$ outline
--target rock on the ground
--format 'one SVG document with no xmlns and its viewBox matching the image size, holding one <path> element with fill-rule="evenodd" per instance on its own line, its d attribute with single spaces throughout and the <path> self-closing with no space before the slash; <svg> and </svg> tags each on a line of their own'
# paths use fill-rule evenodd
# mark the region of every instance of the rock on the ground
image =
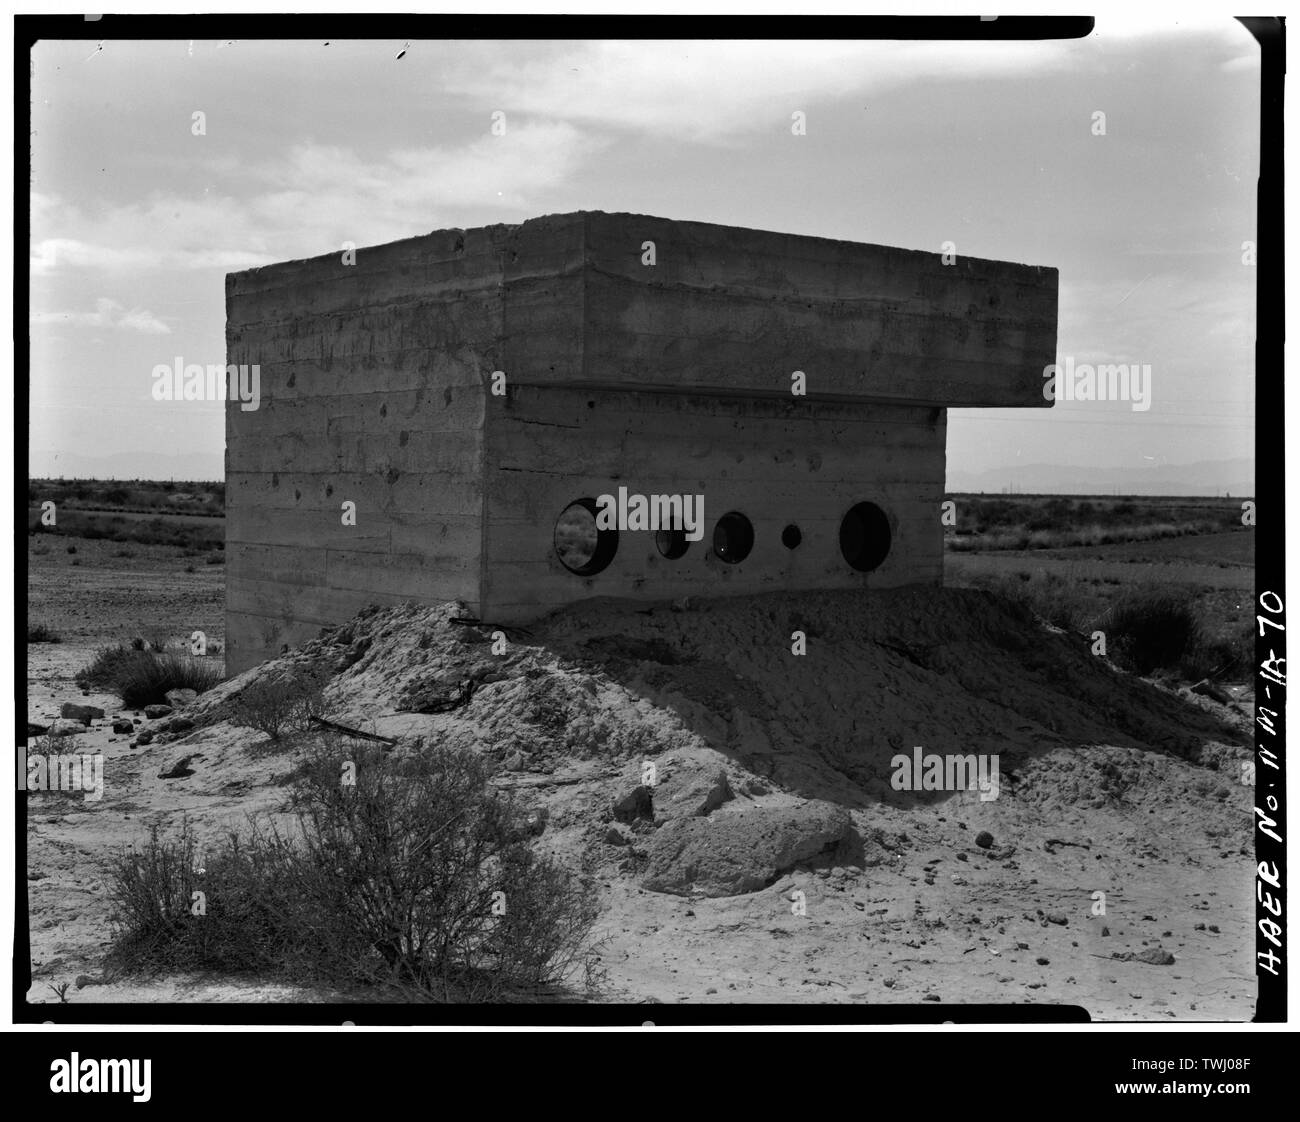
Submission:
<svg viewBox="0 0 1300 1122">
<path fill-rule="evenodd" d="M 614 817 L 619 822 L 630 823 L 639 818 L 650 819 L 653 815 L 653 798 L 651 787 L 639 785 L 626 795 L 616 801 L 612 807 Z"/>
<path fill-rule="evenodd" d="M 1171 965 L 1175 963 L 1175 957 L 1172 953 L 1161 947 L 1151 947 L 1138 952 L 1117 952 L 1112 954 L 1112 958 L 1124 961 L 1134 961 L 1152 965 Z"/>
<path fill-rule="evenodd" d="M 175 709 L 183 708 L 195 700 L 198 696 L 197 691 L 187 688 L 170 690 L 164 695 L 168 705 Z"/>
<path fill-rule="evenodd" d="M 640 884 L 650 891 L 683 895 L 692 892 L 715 897 L 753 892 L 773 883 L 781 873 L 819 855 L 849 851 L 855 833 L 846 808 L 820 801 L 811 801 L 795 807 L 754 808 L 704 817 L 677 818 L 664 824 L 654 835 L 649 848 L 649 863 Z"/>
<path fill-rule="evenodd" d="M 654 816 L 657 823 L 684 817 L 699 817 L 710 813 L 734 797 L 725 770 L 716 766 L 709 767 L 670 765 L 668 772 L 654 788 Z"/>
<path fill-rule="evenodd" d="M 980 831 L 976 836 L 974 840 L 976 845 L 981 848 L 988 849 L 993 845 L 994 841 L 993 835 L 987 831 Z"/>
<path fill-rule="evenodd" d="M 604 835 L 604 841 L 608 844 L 620 846 L 630 845 L 635 839 L 635 834 L 630 827 L 622 823 L 610 823 Z"/>
<path fill-rule="evenodd" d="M 112 725 L 112 729 L 115 734 L 132 734 L 134 731 L 134 725 L 131 720 L 119 718 L 113 721 Z"/>
<path fill-rule="evenodd" d="M 169 705 L 156 704 L 144 707 L 144 713 L 145 717 L 151 720 L 157 719 L 168 716 L 172 713 L 172 707 Z"/>
<path fill-rule="evenodd" d="M 64 702 L 61 707 L 60 713 L 61 717 L 79 721 L 85 725 L 89 725 L 93 720 L 105 718 L 105 711 L 101 708 L 68 702 Z"/>
<path fill-rule="evenodd" d="M 165 779 L 183 778 L 194 774 L 194 769 L 190 766 L 190 761 L 198 757 L 194 755 L 187 755 L 175 763 L 171 768 L 158 773 L 158 778 Z"/>
<path fill-rule="evenodd" d="M 1232 700 L 1231 696 L 1224 690 L 1208 679 L 1202 679 L 1190 688 L 1192 693 L 1209 697 L 1221 704 L 1228 705 Z"/>
<path fill-rule="evenodd" d="M 60 718 L 53 721 L 48 727 L 47 731 L 48 735 L 56 737 L 84 734 L 87 730 L 87 725 L 79 720 Z"/>
</svg>

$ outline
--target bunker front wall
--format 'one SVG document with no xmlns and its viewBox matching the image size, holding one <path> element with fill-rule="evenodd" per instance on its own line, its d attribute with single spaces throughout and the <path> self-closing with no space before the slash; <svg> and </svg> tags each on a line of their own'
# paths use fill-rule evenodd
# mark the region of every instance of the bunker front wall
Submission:
<svg viewBox="0 0 1300 1122">
<path fill-rule="evenodd" d="M 783 589 L 836 589 L 941 583 L 946 411 L 937 408 L 578 389 L 514 387 L 502 404 L 490 405 L 485 427 L 487 482 L 482 609 L 485 619 L 522 623 L 573 601 L 600 596 L 657 599 L 735 595 Z M 621 485 L 631 494 L 703 496 L 702 536 L 674 561 L 661 554 L 652 531 L 620 531 L 615 556 L 603 571 L 581 577 L 563 564 L 554 546 L 555 523 L 572 502 L 616 493 Z M 890 549 L 884 561 L 872 572 L 858 572 L 840 550 L 840 525 L 849 509 L 863 501 L 883 509 L 890 526 Z M 735 510 L 753 524 L 754 546 L 746 559 L 732 565 L 711 548 L 717 519 Z M 798 529 L 799 545 L 790 549 L 781 538 L 789 525 Z"/>
<path fill-rule="evenodd" d="M 346 620 L 367 605 L 459 598 L 477 606 L 482 528 L 482 429 L 485 389 L 483 342 L 500 334 L 500 242 L 509 227 L 433 235 L 357 252 L 355 264 L 344 265 L 341 254 L 260 269 L 227 277 L 227 361 L 260 365 L 261 402 L 255 411 L 227 404 L 227 668 L 235 674 Z"/>
</svg>

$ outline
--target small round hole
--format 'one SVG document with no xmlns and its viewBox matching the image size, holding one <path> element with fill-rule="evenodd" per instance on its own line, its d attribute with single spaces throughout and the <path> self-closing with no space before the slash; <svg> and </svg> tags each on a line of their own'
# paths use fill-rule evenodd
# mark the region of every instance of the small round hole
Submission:
<svg viewBox="0 0 1300 1122">
<path fill-rule="evenodd" d="M 617 529 L 603 530 L 597 528 L 596 517 L 599 509 L 594 499 L 584 497 L 568 505 L 557 520 L 554 532 L 554 549 L 559 560 L 569 571 L 581 576 L 595 575 L 605 569 L 612 561 L 617 551 L 618 533 Z"/>
<path fill-rule="evenodd" d="M 733 511 L 722 516 L 716 524 L 713 536 L 713 550 L 719 559 L 729 564 L 737 564 L 744 560 L 752 550 L 754 542 L 754 533 L 752 525 L 745 515 Z"/>
<path fill-rule="evenodd" d="M 790 524 L 783 529 L 781 536 L 782 543 L 787 549 L 794 550 L 801 544 L 802 535 L 798 525 Z"/>
</svg>

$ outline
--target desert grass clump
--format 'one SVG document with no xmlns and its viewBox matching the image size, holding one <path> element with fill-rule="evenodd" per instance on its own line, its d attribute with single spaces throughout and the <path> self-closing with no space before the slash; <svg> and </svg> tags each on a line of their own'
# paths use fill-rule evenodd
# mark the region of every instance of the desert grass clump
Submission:
<svg viewBox="0 0 1300 1122">
<path fill-rule="evenodd" d="M 197 693 L 207 692 L 221 680 L 221 671 L 209 662 L 174 653 L 160 653 L 119 644 L 98 651 L 89 665 L 78 672 L 74 680 L 84 689 L 106 690 L 119 696 L 126 707 L 138 709 L 147 705 L 165 703 L 167 692 L 177 689 L 193 689 Z"/>
<path fill-rule="evenodd" d="M 363 986 L 394 990 L 410 999 L 452 1002 L 530 1000 L 552 995 L 583 965 L 590 967 L 597 907 L 593 894 L 570 872 L 533 848 L 527 819 L 516 804 L 489 786 L 486 766 L 476 752 L 417 744 L 397 760 L 379 746 L 325 737 L 315 742 L 295 782 L 290 823 L 253 819 L 244 838 L 230 833 L 197 861 L 195 838 L 185 830 L 171 841 L 153 833 L 144 848 L 114 857 L 108 876 L 115 917 L 109 963 L 125 971 L 200 969 L 329 984 L 345 990 Z M 195 900 L 207 901 L 204 914 L 195 914 Z"/>
<path fill-rule="evenodd" d="M 1145 675 L 1159 669 L 1176 669 L 1184 658 L 1203 643 L 1202 629 L 1197 614 L 1184 597 L 1164 590 L 1130 595 L 1116 604 L 1098 626 L 1105 631 L 1112 654 L 1118 663 Z"/>
<path fill-rule="evenodd" d="M 29 622 L 27 626 L 27 643 L 60 643 L 62 639 L 60 634 L 46 624 Z"/>
<path fill-rule="evenodd" d="M 1245 634 L 1236 640 L 1224 637 L 1203 637 L 1189 648 L 1179 662 L 1179 673 L 1189 680 L 1199 681 L 1203 679 L 1233 681 L 1244 681 L 1251 678 L 1255 656 L 1253 635 Z"/>
</svg>

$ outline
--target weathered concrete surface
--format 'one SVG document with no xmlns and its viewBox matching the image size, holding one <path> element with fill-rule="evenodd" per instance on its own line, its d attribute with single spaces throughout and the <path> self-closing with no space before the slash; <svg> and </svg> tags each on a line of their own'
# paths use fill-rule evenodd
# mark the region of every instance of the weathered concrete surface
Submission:
<svg viewBox="0 0 1300 1122">
<path fill-rule="evenodd" d="M 1042 368 L 1056 360 L 1057 270 L 963 257 L 945 266 L 940 254 L 635 215 L 598 213 L 585 215 L 586 300 L 583 377 L 594 384 L 664 386 L 789 396 L 792 371 L 806 372 L 809 396 L 864 398 L 944 406 L 1044 406 Z M 655 242 L 656 265 L 642 265 L 642 244 Z"/>
<path fill-rule="evenodd" d="M 485 432 L 487 472 L 482 604 L 485 618 L 527 621 L 576 599 L 597 596 L 674 599 L 690 595 L 740 595 L 785 588 L 802 590 L 940 584 L 942 577 L 942 527 L 939 517 L 944 488 L 946 415 L 943 409 L 523 387 L 491 410 Z M 572 501 L 615 493 L 620 483 L 644 494 L 687 493 L 704 497 L 704 536 L 675 561 L 661 556 L 651 532 L 621 531 L 616 555 L 606 570 L 584 578 L 563 567 L 552 546 L 556 519 Z M 891 524 L 891 550 L 880 568 L 867 574 L 848 567 L 839 549 L 839 527 L 846 512 L 859 501 L 873 501 L 885 511 Z M 711 549 L 714 524 L 729 511 L 742 511 L 754 525 L 754 551 L 737 565 L 721 561 Z M 795 550 L 781 544 L 785 526 L 797 525 L 803 538 Z"/>
<path fill-rule="evenodd" d="M 470 230 L 449 230 L 374 248 L 254 269 L 227 277 L 227 362 L 260 366 L 261 406 L 227 408 L 227 663 L 236 673 L 373 603 L 461 601 L 487 618 L 523 622 L 572 600 L 601 595 L 648 598 L 939 582 L 942 559 L 938 509 L 943 487 L 946 406 L 1043 406 L 1041 370 L 1055 359 L 1056 270 L 963 258 L 946 267 L 935 254 L 638 216 L 574 213 Z M 576 576 L 555 558 L 553 526 L 569 502 L 615 491 L 621 483 L 634 492 L 703 494 L 706 535 L 675 562 L 660 556 L 651 533 L 623 533 L 613 564 L 593 577 Z M 886 561 L 870 575 L 850 569 L 837 548 L 840 521 L 854 502 L 876 502 L 888 517 L 894 544 Z M 709 549 L 716 518 L 732 509 L 745 513 L 756 529 L 754 552 L 739 565 L 724 564 Z M 786 524 L 798 525 L 804 540 L 792 551 L 779 541 Z M 806 374 L 806 396 L 791 397 L 791 374 Z M 490 392 L 494 370 L 506 374 L 506 396 Z M 654 242 L 655 265 L 642 264 L 646 242 Z M 344 520 L 345 503 L 355 504 L 355 525 Z"/>
</svg>

